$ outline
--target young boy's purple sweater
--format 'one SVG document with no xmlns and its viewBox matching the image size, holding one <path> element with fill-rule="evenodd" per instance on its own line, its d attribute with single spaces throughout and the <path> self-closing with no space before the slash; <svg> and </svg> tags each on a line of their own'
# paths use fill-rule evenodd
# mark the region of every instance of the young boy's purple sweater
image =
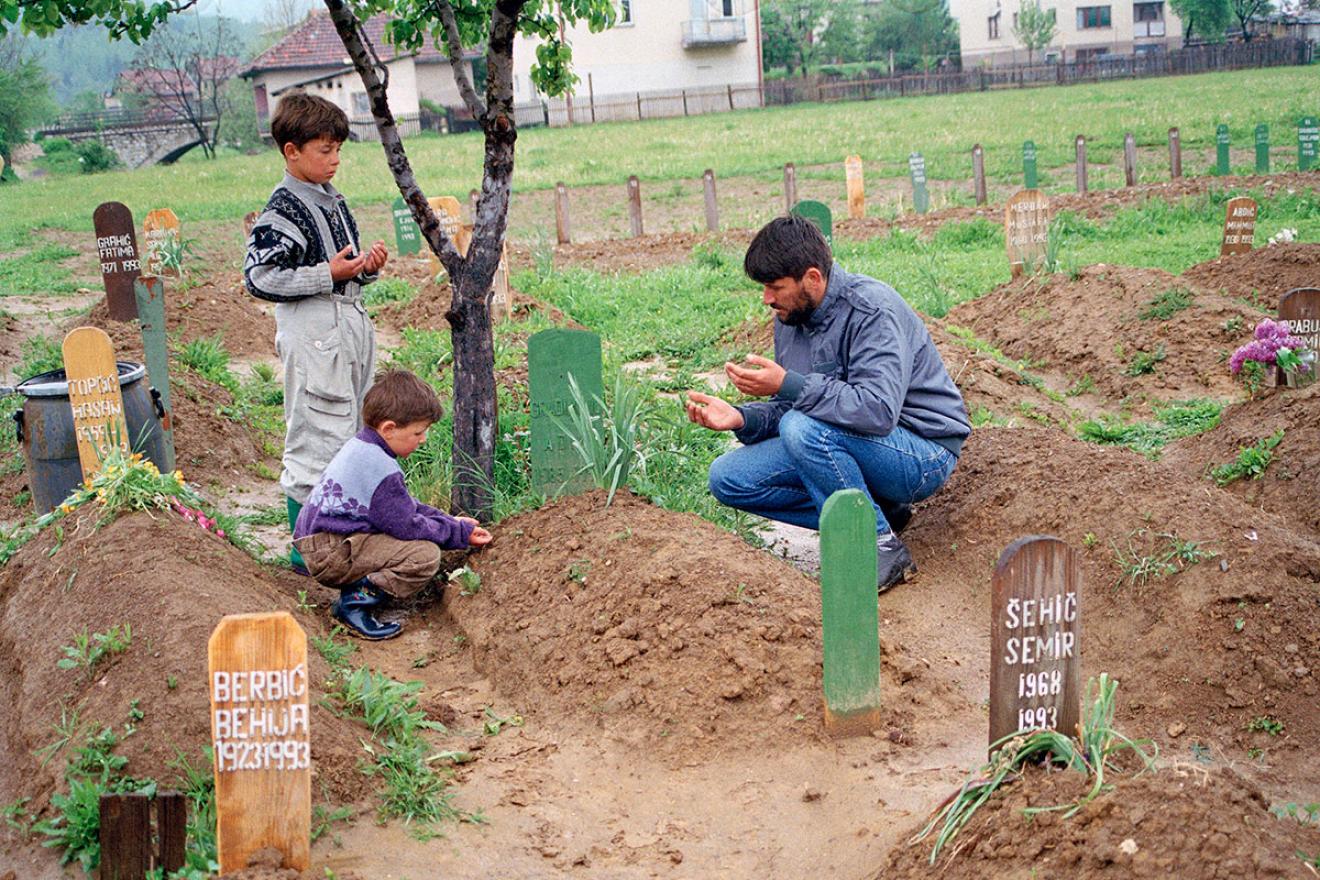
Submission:
<svg viewBox="0 0 1320 880">
<path fill-rule="evenodd" d="M 294 540 L 319 532 L 346 534 L 369 532 L 383 533 L 404 541 L 427 540 L 447 549 L 465 549 L 474 526 L 472 522 L 460 521 L 437 509 L 418 502 L 408 493 L 397 457 L 374 429 L 366 427 L 344 445 L 330 462 L 297 518 L 294 531 Z"/>
</svg>

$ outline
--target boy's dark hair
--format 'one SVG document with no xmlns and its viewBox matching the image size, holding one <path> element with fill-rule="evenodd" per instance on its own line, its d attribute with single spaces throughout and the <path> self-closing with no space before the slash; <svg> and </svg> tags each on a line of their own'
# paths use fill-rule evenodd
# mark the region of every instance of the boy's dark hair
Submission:
<svg viewBox="0 0 1320 880">
<path fill-rule="evenodd" d="M 829 246 L 820 230 L 813 221 L 796 215 L 788 215 L 774 219 L 759 230 L 749 246 L 744 259 L 744 272 L 753 280 L 762 284 L 768 284 L 785 277 L 800 281 L 808 269 L 815 266 L 828 281 L 833 260 Z"/>
<path fill-rule="evenodd" d="M 443 417 L 444 411 L 437 394 L 428 384 L 411 372 L 404 370 L 391 370 L 379 374 L 365 396 L 362 411 L 363 424 L 376 429 L 386 421 L 392 421 L 401 426 L 422 422 L 433 424 Z"/>
<path fill-rule="evenodd" d="M 289 93 L 282 97 L 271 120 L 270 132 L 277 146 L 282 151 L 287 142 L 301 149 L 309 141 L 324 137 L 339 144 L 349 138 L 349 127 L 346 115 L 342 109 L 324 98 L 298 90 Z"/>
</svg>

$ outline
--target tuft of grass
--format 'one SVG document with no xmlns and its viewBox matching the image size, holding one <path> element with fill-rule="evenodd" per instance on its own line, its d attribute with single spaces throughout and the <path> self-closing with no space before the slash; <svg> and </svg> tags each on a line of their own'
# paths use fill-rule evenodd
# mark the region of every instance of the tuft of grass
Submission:
<svg viewBox="0 0 1320 880">
<path fill-rule="evenodd" d="M 62 669 L 83 669 L 88 679 L 92 676 L 94 667 L 107 658 L 125 652 L 131 644 L 132 638 L 131 624 L 127 623 L 120 625 L 112 626 L 108 631 L 89 634 L 86 627 L 79 633 L 75 634 L 73 644 L 62 647 L 64 657 L 57 661 L 57 666 Z"/>
<path fill-rule="evenodd" d="M 1152 351 L 1139 351 L 1135 352 L 1124 371 L 1124 375 L 1135 377 L 1142 375 L 1155 373 L 1157 365 L 1166 359 L 1166 352 L 1165 347 L 1162 343 Z"/>
<path fill-rule="evenodd" d="M 363 288 L 363 303 L 369 308 L 374 308 L 387 303 L 400 302 L 410 302 L 416 295 L 416 291 L 405 279 L 394 277 L 381 279 Z"/>
<path fill-rule="evenodd" d="M 1078 427 L 1077 432 L 1080 439 L 1104 445 L 1117 445 L 1124 446 L 1151 458 L 1157 458 L 1163 447 L 1173 440 L 1210 430 L 1218 425 L 1224 406 L 1222 402 L 1206 399 L 1178 401 L 1154 408 L 1155 422 L 1127 422 L 1112 418 L 1084 421 Z"/>
<path fill-rule="evenodd" d="M 1127 534 L 1125 547 L 1119 547 L 1114 541 L 1110 541 L 1120 573 L 1113 585 L 1116 589 L 1126 582 L 1128 586 L 1142 588 L 1150 582 L 1174 575 L 1195 564 L 1219 555 L 1213 551 L 1203 549 L 1204 543 L 1180 538 L 1176 533 L 1154 533 L 1147 529 L 1139 529 Z"/>
<path fill-rule="evenodd" d="M 1166 321 L 1175 314 L 1190 307 L 1194 294 L 1189 289 L 1182 287 L 1172 287 L 1162 292 L 1148 303 L 1146 308 L 1139 313 L 1139 319 L 1152 321 Z"/>
<path fill-rule="evenodd" d="M 176 359 L 186 368 L 234 392 L 238 391 L 238 380 L 229 369 L 230 355 L 224 345 L 222 333 L 217 333 L 211 336 L 194 339 L 177 346 Z"/>
<path fill-rule="evenodd" d="M 646 456 L 640 440 L 649 410 L 643 403 L 640 389 L 625 382 L 621 373 L 617 375 L 609 405 L 594 395 L 588 401 L 571 373 L 569 379 L 570 401 L 567 408 L 567 420 L 552 416 L 555 425 L 567 436 L 583 464 L 575 475 L 589 475 L 594 485 L 608 491 L 607 506 L 611 503 L 618 489 L 626 484 L 632 469 L 645 472 Z"/>
<path fill-rule="evenodd" d="M 1243 478 L 1261 479 L 1273 458 L 1274 450 L 1284 438 L 1284 429 L 1280 429 L 1268 437 L 1264 438 L 1249 446 L 1240 448 L 1237 456 L 1233 461 L 1211 468 L 1208 475 L 1221 487 Z"/>
</svg>

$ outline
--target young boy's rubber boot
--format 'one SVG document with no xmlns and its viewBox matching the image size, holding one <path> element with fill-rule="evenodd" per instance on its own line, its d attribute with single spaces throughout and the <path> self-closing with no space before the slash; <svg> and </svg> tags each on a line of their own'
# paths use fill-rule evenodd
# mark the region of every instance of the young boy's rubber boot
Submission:
<svg viewBox="0 0 1320 880">
<path fill-rule="evenodd" d="M 289 561 L 293 570 L 300 575 L 310 576 L 299 550 L 291 544 L 290 548 Z M 293 534 L 297 518 L 303 506 L 292 498 L 286 496 L 288 522 L 291 536 Z"/>
<path fill-rule="evenodd" d="M 346 592 L 362 592 L 366 597 L 361 607 L 372 609 L 384 606 L 389 600 L 388 594 L 376 587 L 366 576 L 357 581 L 340 587 L 341 595 Z"/>
<path fill-rule="evenodd" d="M 379 599 L 356 584 L 341 588 L 341 597 L 332 605 L 332 613 L 335 618 L 346 626 L 350 633 L 366 640 L 386 640 L 398 635 L 403 627 L 397 623 L 382 623 L 375 618 L 370 611 L 379 604 Z"/>
</svg>

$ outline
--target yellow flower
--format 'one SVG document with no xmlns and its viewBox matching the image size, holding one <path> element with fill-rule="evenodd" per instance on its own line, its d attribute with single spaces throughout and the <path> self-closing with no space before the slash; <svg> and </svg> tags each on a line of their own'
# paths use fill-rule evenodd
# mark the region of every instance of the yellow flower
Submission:
<svg viewBox="0 0 1320 880">
<path fill-rule="evenodd" d="M 59 505 L 59 509 L 63 512 L 67 514 L 73 512 L 73 507 L 67 504 L 63 503 Z"/>
</svg>

